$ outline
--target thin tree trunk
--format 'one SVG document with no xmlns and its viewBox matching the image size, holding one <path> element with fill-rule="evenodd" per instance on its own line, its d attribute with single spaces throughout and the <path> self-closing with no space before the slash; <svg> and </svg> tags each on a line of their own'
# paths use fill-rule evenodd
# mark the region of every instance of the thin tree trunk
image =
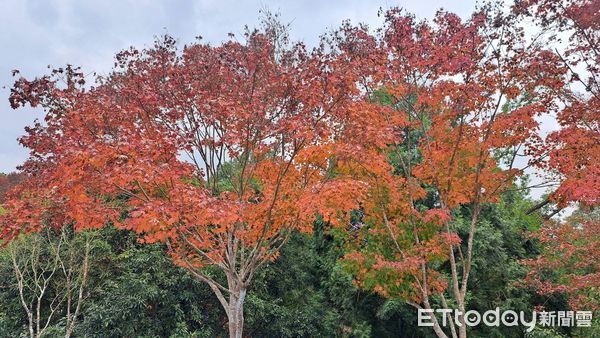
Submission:
<svg viewBox="0 0 600 338">
<path fill-rule="evenodd" d="M 244 318 L 243 311 L 243 306 L 247 290 L 242 286 L 237 285 L 230 289 L 231 291 L 229 302 L 228 318 L 229 330 L 229 334 L 230 338 L 241 338 L 243 333 Z"/>
<path fill-rule="evenodd" d="M 81 277 L 77 297 L 77 301 L 75 310 L 73 314 L 67 316 L 67 322 L 68 324 L 66 330 L 65 338 L 70 338 L 72 334 L 76 324 L 77 318 L 79 315 L 84 298 L 84 291 L 85 287 L 86 287 L 89 269 L 89 261 L 91 246 L 90 234 L 86 234 L 86 240 Z M 71 306 L 69 303 L 68 308 L 69 315 L 71 311 Z M 69 288 L 69 298 L 71 293 Z"/>
</svg>

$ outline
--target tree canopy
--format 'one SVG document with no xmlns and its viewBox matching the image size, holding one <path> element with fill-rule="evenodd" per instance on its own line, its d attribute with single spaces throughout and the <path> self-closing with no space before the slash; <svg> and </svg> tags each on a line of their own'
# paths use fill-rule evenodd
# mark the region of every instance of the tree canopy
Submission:
<svg viewBox="0 0 600 338">
<path fill-rule="evenodd" d="M 126 250 L 113 237 L 99 247 L 117 246 L 116 265 L 85 256 L 85 273 L 73 272 L 81 291 L 96 285 L 98 294 L 124 284 L 133 291 L 118 294 L 111 304 L 167 318 L 170 333 L 210 335 L 222 333 L 221 316 L 208 309 L 206 317 L 189 301 L 207 292 L 195 282 L 204 282 L 224 311 L 229 335 L 360 335 L 391 334 L 390 317 L 414 323 L 414 309 L 456 308 L 461 312 L 446 327 L 433 315 L 433 333 L 439 337 L 466 337 L 470 332 L 463 315 L 471 308 L 484 308 L 506 302 L 524 310 L 537 304 L 537 295 L 562 295 L 555 305 L 595 309 L 598 304 L 598 216 L 600 136 L 598 0 L 554 1 L 518 1 L 510 8 L 487 2 L 466 19 L 442 10 L 431 21 L 421 20 L 397 7 L 382 12 L 384 25 L 376 30 L 347 22 L 323 36 L 320 45 L 309 50 L 303 43 L 290 41 L 286 26 L 268 13 L 260 27 L 215 46 L 198 41 L 179 48 L 174 38 L 164 35 L 148 48 L 119 51 L 112 72 L 89 80 L 78 67 L 67 66 L 32 80 L 17 78 L 9 100 L 14 109 L 28 105 L 45 109 L 45 120 L 27 128 L 20 142 L 32 152 L 18 175 L 0 176 L 0 197 L 5 191 L 0 237 L 7 246 L 27 235 L 47 234 L 48 243 L 77 243 L 79 236 L 86 239 L 85 252 L 93 252 L 89 234 L 125 231 Z M 106 324 L 107 306 L 95 300 L 79 325 L 68 306 L 65 328 L 67 333 Z M 530 170 L 540 173 L 542 182 L 533 186 L 552 188 L 545 199 L 536 202 L 527 196 Z M 105 284 L 100 278 L 88 280 L 88 262 L 91 270 L 118 269 L 120 279 Z M 158 270 L 138 271 L 134 262 L 152 257 L 160 262 Z M 550 218 L 567 206 L 577 206 L 578 213 L 565 221 Z M 163 292 L 182 284 L 194 291 L 184 299 Z M 503 282 L 489 287 L 505 290 L 502 297 L 479 285 L 483 277 Z M 26 255 L 63 262 L 59 250 L 46 255 L 34 250 Z M 514 334 L 510 329 L 473 329 L 473 334 Z M 348 308 L 358 304 L 353 295 L 372 303 L 351 316 Z M 546 132 L 541 121 L 556 120 L 559 129 Z M 287 268 L 278 282 L 263 273 Z M 113 334 L 126 336 L 138 331 L 129 324 Z M 167 335 L 165 326 L 148 328 L 148 335 Z M 342 324 L 320 323 L 309 310 Z M 277 318 L 269 330 L 257 324 L 268 317 Z M 300 279 L 308 291 L 301 292 L 287 274 Z M 264 315 L 248 317 L 243 304 Z M 296 315 L 319 329 L 293 322 Z M 175 266 L 168 267 L 159 252 L 165 252 Z M 13 258 L 17 281 L 24 276 Z M 52 301 L 45 330 L 56 310 Z M 358 289 L 339 290 L 351 280 Z M 132 319 L 143 326 L 148 317 Z M 538 26 L 529 32 L 528 19 Z M 189 275 L 175 276 L 183 268 Z M 30 336 L 34 322 L 29 315 Z"/>
</svg>

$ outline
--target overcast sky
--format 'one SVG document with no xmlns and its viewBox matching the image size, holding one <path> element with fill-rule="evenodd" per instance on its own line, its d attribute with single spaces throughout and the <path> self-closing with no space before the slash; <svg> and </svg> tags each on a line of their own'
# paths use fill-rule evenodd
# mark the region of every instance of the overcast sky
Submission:
<svg viewBox="0 0 600 338">
<path fill-rule="evenodd" d="M 71 0 L 0 0 L 0 86 L 0 146 L 0 172 L 10 172 L 27 158 L 27 150 L 18 145 L 17 138 L 24 133 L 23 128 L 42 116 L 40 112 L 29 109 L 11 110 L 8 101 L 8 96 L 14 80 L 10 74 L 12 69 L 19 69 L 22 75 L 29 78 L 46 73 L 48 64 L 58 68 L 68 63 L 81 66 L 86 73 L 91 72 L 105 73 L 110 70 L 115 52 L 131 46 L 142 47 L 152 43 L 154 36 L 168 33 L 178 39 L 181 44 L 193 41 L 195 36 L 202 35 L 205 41 L 216 44 L 227 39 L 227 33 L 242 34 L 245 25 L 255 26 L 261 7 L 281 13 L 283 21 L 292 23 L 291 38 L 313 45 L 325 30 L 336 27 L 346 18 L 355 23 L 362 22 L 374 27 L 379 25 L 378 9 L 400 6 L 422 18 L 431 18 L 441 6 L 466 18 L 475 7 L 475 1 L 462 0 L 458 1 L 412 0 L 394 1 L 376 0 L 364 1 L 288 0 L 284 1 L 182 0 L 175 1 L 147 0 L 99 0 L 95 1 Z"/>
</svg>

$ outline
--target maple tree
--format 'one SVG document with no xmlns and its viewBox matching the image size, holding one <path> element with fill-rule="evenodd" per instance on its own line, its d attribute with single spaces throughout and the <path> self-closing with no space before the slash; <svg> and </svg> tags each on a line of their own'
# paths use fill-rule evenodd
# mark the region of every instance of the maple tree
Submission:
<svg viewBox="0 0 600 338">
<path fill-rule="evenodd" d="M 598 309 L 600 296 L 597 291 L 600 284 L 600 266 L 596 254 L 600 237 L 598 223 L 600 219 L 597 211 L 589 212 L 580 210 L 563 222 L 550 220 L 537 232 L 532 235 L 541 242 L 543 248 L 542 252 L 538 257 L 523 261 L 531 269 L 522 284 L 533 288 L 542 295 L 547 295 L 559 293 L 568 295 L 568 301 L 571 308 L 577 310 L 594 311 Z"/>
<path fill-rule="evenodd" d="M 355 103 L 351 110 L 357 128 L 348 128 L 343 142 L 350 151 L 341 150 L 339 171 L 368 184 L 369 194 L 355 214 L 348 239 L 351 250 L 344 259 L 359 285 L 389 297 L 400 297 L 416 308 L 430 309 L 455 307 L 461 314 L 450 320 L 445 329 L 433 315 L 433 329 L 438 337 L 467 337 L 464 314 L 468 308 L 469 279 L 473 260 L 473 247 L 482 210 L 486 204 L 498 202 L 500 197 L 528 167 L 539 166 L 548 158 L 548 148 L 539 134 L 538 117 L 557 111 L 554 92 L 562 88 L 566 70 L 556 55 L 534 40 L 528 40 L 513 15 L 504 15 L 492 6 L 485 6 L 464 23 L 455 13 L 439 12 L 433 22 L 420 21 L 396 8 L 384 13 L 386 22 L 378 37 L 372 36 L 362 27 L 343 26 L 337 34 L 339 49 L 367 75 L 357 84 L 365 94 L 364 100 Z M 525 165 L 517 158 L 530 157 Z"/>
<path fill-rule="evenodd" d="M 567 70 L 565 85 L 556 92 L 556 99 L 563 105 L 556 115 L 560 129 L 549 134 L 550 160 L 546 164 L 546 168 L 556 171 L 561 178 L 561 185 L 550 198 L 562 206 L 569 202 L 578 202 L 588 205 L 597 204 L 600 194 L 598 180 L 600 173 L 600 128 L 599 124 L 600 110 L 600 1 L 594 0 L 566 1 L 532 1 L 519 1 L 513 7 L 513 11 L 522 16 L 531 16 L 545 34 L 545 42 Z"/>
<path fill-rule="evenodd" d="M 571 296 L 569 300 L 572 307 L 578 309 L 597 308 L 597 290 L 600 285 L 599 275 L 600 270 L 595 258 L 599 255 L 598 238 L 600 223 L 596 210 L 600 195 L 600 1 L 594 0 L 560 1 L 531 0 L 518 2 L 513 7 L 513 12 L 522 17 L 531 17 L 536 25 L 545 33 L 544 40 L 567 70 L 565 84 L 556 94 L 556 99 L 562 106 L 555 115 L 561 129 L 552 132 L 548 137 L 549 160 L 541 166 L 560 180 L 560 184 L 547 201 L 555 203 L 557 211 L 573 203 L 578 205 L 579 210 L 565 222 L 549 221 L 533 236 L 541 241 L 545 248 L 539 258 L 525 262 L 531 269 L 526 282 L 542 294 L 565 293 Z"/>
<path fill-rule="evenodd" d="M 20 143 L 31 149 L 32 155 L 22 168 L 29 178 L 12 195 L 3 218 L 2 238 L 9 240 L 20 233 L 74 224 L 75 229 L 92 229 L 111 224 L 140 233 L 145 243 L 164 242 L 174 262 L 186 268 L 198 279 L 209 285 L 228 315 L 230 337 L 241 337 L 243 330 L 243 306 L 247 290 L 257 270 L 275 257 L 293 230 L 310 231 L 316 212 L 336 220 L 338 211 L 353 208 L 355 198 L 347 198 L 361 189 L 359 184 L 331 175 L 330 152 L 337 126 L 341 125 L 350 86 L 331 71 L 336 61 L 325 53 L 323 48 L 308 52 L 302 44 L 290 44 L 281 25 L 266 24 L 263 30 L 248 31 L 240 43 L 234 38 L 216 47 L 198 42 L 178 50 L 174 39 L 166 37 L 144 51 L 132 48 L 117 54 L 114 71 L 86 88 L 84 73 L 72 66 L 55 70 L 49 75 L 31 81 L 21 78 L 15 83 L 10 100 L 14 108 L 28 104 L 46 109 L 45 121 L 29 128 Z M 227 282 L 222 283 L 214 271 L 221 271 Z"/>
</svg>

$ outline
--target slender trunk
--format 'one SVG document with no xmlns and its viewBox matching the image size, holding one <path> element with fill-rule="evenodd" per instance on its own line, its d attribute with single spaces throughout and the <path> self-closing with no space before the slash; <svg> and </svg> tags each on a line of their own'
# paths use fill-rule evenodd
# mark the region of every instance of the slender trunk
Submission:
<svg viewBox="0 0 600 338">
<path fill-rule="evenodd" d="M 437 337 L 442 338 L 448 338 L 448 337 L 442 329 L 438 323 L 434 323 L 433 329 L 437 336 Z"/>
<path fill-rule="evenodd" d="M 244 321 L 243 306 L 247 290 L 244 286 L 236 285 L 229 289 L 231 290 L 229 302 L 228 317 L 229 330 L 229 334 L 230 338 L 240 338 L 242 337 Z"/>
<path fill-rule="evenodd" d="M 74 330 L 77 319 L 79 315 L 82 304 L 84 300 L 84 291 L 85 287 L 86 287 L 89 269 L 89 260 L 91 247 L 89 234 L 87 234 L 84 255 L 81 278 L 78 291 L 77 298 L 76 307 L 74 312 L 71 316 L 71 307 L 69 299 L 67 322 L 67 326 L 66 331 L 65 338 L 70 338 Z M 70 288 L 66 291 L 69 292 L 69 298 L 71 298 Z"/>
<path fill-rule="evenodd" d="M 459 327 L 459 338 L 466 338 L 467 336 L 467 327 L 464 318 L 465 310 L 464 301 L 463 303 L 459 308 L 463 309 L 459 311 L 463 312 L 462 313 L 459 317 L 461 325 Z"/>
</svg>

